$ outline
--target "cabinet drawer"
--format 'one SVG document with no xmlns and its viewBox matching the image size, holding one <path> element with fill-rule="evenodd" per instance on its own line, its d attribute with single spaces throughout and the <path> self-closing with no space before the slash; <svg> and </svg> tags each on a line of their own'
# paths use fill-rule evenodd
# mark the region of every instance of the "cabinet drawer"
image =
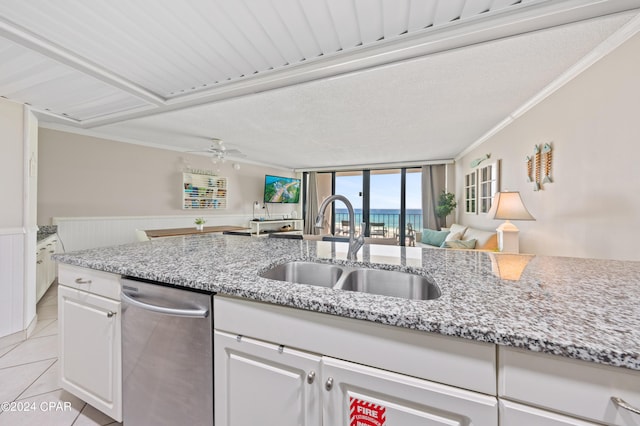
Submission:
<svg viewBox="0 0 640 426">
<path fill-rule="evenodd" d="M 640 371 L 608 366 L 551 355 L 536 353 L 519 349 L 500 347 L 499 358 L 499 378 L 498 389 L 500 397 L 522 402 L 588 420 L 626 426 L 637 426 L 640 422 L 640 416 L 616 405 L 611 398 L 618 397 L 635 407 L 640 407 Z"/>
<path fill-rule="evenodd" d="M 58 280 L 60 284 L 85 291 L 89 293 L 96 294 L 116 300 L 120 300 L 120 291 L 121 287 L 119 275 L 66 264 L 58 264 Z"/>
<path fill-rule="evenodd" d="M 524 425 L 529 426 L 596 426 L 596 423 L 588 422 L 547 411 L 507 401 L 500 401 L 500 426 L 520 426 Z"/>
<path fill-rule="evenodd" d="M 214 325 L 220 330 L 274 342 L 290 347 L 321 354 L 399 373 L 495 396 L 496 392 L 496 354 L 495 345 L 414 330 L 292 308 L 216 295 L 214 299 Z"/>
</svg>

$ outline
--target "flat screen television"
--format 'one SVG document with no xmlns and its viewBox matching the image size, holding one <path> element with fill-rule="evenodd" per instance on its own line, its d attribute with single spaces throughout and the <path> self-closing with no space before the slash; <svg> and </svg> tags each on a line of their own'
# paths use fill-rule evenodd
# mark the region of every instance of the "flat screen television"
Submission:
<svg viewBox="0 0 640 426">
<path fill-rule="evenodd" d="M 264 202 L 269 203 L 298 203 L 300 198 L 301 180 L 296 178 L 267 175 L 265 176 L 264 195 Z"/>
</svg>

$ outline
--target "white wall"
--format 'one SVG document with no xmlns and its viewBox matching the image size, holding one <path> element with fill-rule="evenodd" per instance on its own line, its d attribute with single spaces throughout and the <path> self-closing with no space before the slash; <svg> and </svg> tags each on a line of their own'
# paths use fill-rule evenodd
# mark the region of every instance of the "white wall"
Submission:
<svg viewBox="0 0 640 426">
<path fill-rule="evenodd" d="M 3 206 L 0 210 L 0 228 L 23 228 L 23 159 L 24 155 L 23 138 L 24 131 L 23 122 L 23 109 L 22 105 L 0 98 L 0 133 L 2 137 L 0 163 L 0 193 Z"/>
<path fill-rule="evenodd" d="M 15 335 L 18 339 L 26 337 L 25 331 L 35 318 L 35 263 L 36 259 L 35 198 L 37 186 L 36 168 L 37 156 L 37 121 L 33 115 L 20 104 L 0 98 L 0 132 L 2 139 L 0 146 L 0 201 L 3 205 L 0 209 L 0 336 Z M 34 160 L 33 174 L 28 173 L 29 158 Z"/>
<path fill-rule="evenodd" d="M 640 77 L 640 34 L 628 41 L 457 162 L 456 169 L 456 193 L 459 197 L 458 222 L 487 229 L 495 229 L 501 222 L 486 219 L 486 215 L 468 215 L 463 212 L 463 189 L 464 175 L 470 171 L 470 161 L 490 152 L 492 159 L 501 159 L 501 190 L 519 190 L 525 204 L 537 220 L 533 222 L 518 222 L 521 252 L 551 255 L 636 260 L 640 260 L 640 251 L 637 246 L 640 236 Z M 526 180 L 525 158 L 533 152 L 534 144 L 553 144 L 553 183 L 544 186 L 543 190 L 535 192 Z"/>
</svg>

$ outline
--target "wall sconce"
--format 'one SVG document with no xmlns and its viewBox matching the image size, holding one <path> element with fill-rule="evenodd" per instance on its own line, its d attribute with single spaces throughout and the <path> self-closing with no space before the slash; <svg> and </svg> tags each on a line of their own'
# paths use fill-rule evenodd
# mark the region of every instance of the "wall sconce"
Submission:
<svg viewBox="0 0 640 426">
<path fill-rule="evenodd" d="M 519 192 L 498 192 L 494 198 L 491 208 L 488 213 L 488 218 L 499 220 L 505 220 L 505 222 L 497 228 L 498 236 L 498 244 L 500 252 L 519 253 L 519 229 L 509 220 L 536 220 L 528 211 L 524 205 L 520 196 Z"/>
</svg>

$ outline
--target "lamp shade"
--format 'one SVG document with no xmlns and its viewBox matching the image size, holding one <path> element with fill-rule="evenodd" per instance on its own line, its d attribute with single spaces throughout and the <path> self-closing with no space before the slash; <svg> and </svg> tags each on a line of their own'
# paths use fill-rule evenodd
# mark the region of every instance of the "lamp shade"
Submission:
<svg viewBox="0 0 640 426">
<path fill-rule="evenodd" d="M 491 207 L 488 213 L 488 216 L 493 219 L 500 220 L 535 220 L 535 219 L 526 208 L 523 203 L 519 192 L 498 192 L 495 196 Z"/>
</svg>

